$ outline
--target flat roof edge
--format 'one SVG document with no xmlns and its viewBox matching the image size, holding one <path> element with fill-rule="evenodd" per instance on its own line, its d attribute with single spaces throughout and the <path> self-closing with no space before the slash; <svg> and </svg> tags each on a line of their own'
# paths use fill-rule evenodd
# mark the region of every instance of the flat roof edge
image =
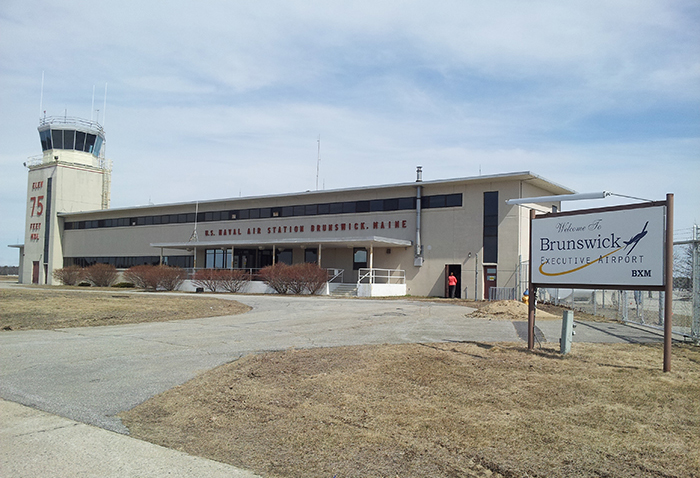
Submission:
<svg viewBox="0 0 700 478">
<path fill-rule="evenodd" d="M 299 197 L 310 197 L 318 195 L 364 191 L 379 189 L 401 188 L 419 185 L 428 186 L 435 185 L 484 182 L 500 180 L 516 180 L 537 182 L 538 186 L 556 194 L 572 194 L 576 191 L 551 181 L 530 171 L 521 171 L 519 172 L 501 173 L 497 174 L 434 180 L 397 183 L 313 191 L 309 191 L 241 197 L 233 197 L 213 199 L 198 201 L 187 201 L 171 203 L 155 204 L 106 209 L 66 212 L 58 212 L 59 216 L 66 217 L 74 215 L 91 214 L 110 212 L 129 211 L 188 206 L 211 204 L 225 202 L 252 201 L 264 199 Z"/>
</svg>

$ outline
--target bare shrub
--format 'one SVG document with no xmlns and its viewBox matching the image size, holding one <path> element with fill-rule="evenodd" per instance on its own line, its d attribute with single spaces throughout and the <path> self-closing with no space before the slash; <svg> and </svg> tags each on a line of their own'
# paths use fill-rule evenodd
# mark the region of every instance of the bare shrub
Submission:
<svg viewBox="0 0 700 478">
<path fill-rule="evenodd" d="M 187 277 L 187 273 L 183 268 L 164 265 L 154 267 L 157 269 L 160 279 L 158 285 L 167 291 L 177 290 Z"/>
<path fill-rule="evenodd" d="M 290 293 L 297 295 L 303 294 L 306 289 L 306 280 L 304 276 L 303 272 L 298 265 L 289 266 L 285 272 L 285 278 L 287 282 L 288 288 Z"/>
<path fill-rule="evenodd" d="M 328 280 L 328 274 L 326 270 L 320 267 L 315 263 L 303 263 L 295 266 L 298 270 L 298 275 L 303 278 L 304 291 L 305 291 L 313 295 L 318 293 L 326 284 Z"/>
<path fill-rule="evenodd" d="M 225 270 L 225 272 L 221 278 L 221 287 L 225 290 L 232 293 L 240 292 L 250 280 L 250 274 L 243 270 L 239 270 Z"/>
<path fill-rule="evenodd" d="M 93 285 L 97 287 L 109 287 L 115 282 L 118 276 L 118 273 L 114 265 L 98 263 L 85 268 L 85 279 Z"/>
<path fill-rule="evenodd" d="M 124 278 L 133 283 L 140 288 L 151 290 L 163 289 L 169 291 L 177 289 L 186 278 L 186 271 L 180 268 L 163 265 L 156 266 L 150 265 L 138 265 L 130 268 L 124 273 Z"/>
<path fill-rule="evenodd" d="M 202 269 L 197 271 L 196 271 L 192 282 L 195 287 L 202 287 L 212 292 L 216 292 L 222 288 L 222 282 L 226 270 L 222 269 Z"/>
<path fill-rule="evenodd" d="M 151 265 L 135 265 L 124 272 L 124 279 L 133 283 L 136 287 L 149 290 L 156 290 L 158 286 L 158 278 L 154 271 L 155 267 Z"/>
<path fill-rule="evenodd" d="M 290 291 L 289 265 L 282 263 L 278 263 L 273 265 L 265 267 L 259 271 L 258 276 L 263 282 L 280 294 L 286 294 Z"/>
<path fill-rule="evenodd" d="M 54 270 L 52 275 L 55 280 L 60 281 L 63 285 L 73 286 L 79 283 L 84 278 L 85 274 L 84 269 L 76 265 L 72 265 L 60 269 Z"/>
<path fill-rule="evenodd" d="M 278 263 L 273 266 L 269 266 L 263 269 L 259 273 L 259 277 L 269 286 L 282 295 L 290 292 L 294 294 L 305 294 L 303 293 L 315 294 L 319 292 L 328 280 L 326 271 L 315 264 L 311 263 L 306 263 L 289 266 L 282 263 Z"/>
</svg>

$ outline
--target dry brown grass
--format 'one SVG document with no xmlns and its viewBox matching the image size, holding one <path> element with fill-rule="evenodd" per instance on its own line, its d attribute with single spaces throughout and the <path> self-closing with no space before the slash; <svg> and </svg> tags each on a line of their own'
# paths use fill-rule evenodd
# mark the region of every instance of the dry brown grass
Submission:
<svg viewBox="0 0 700 478">
<path fill-rule="evenodd" d="M 175 320 L 238 314 L 248 311 L 249 307 L 234 301 L 200 297 L 178 297 L 155 294 L 135 294 L 115 289 L 111 291 L 103 289 L 98 292 L 77 289 L 69 290 L 54 290 L 38 288 L 0 289 L 0 330 L 54 329 L 58 328 L 123 324 Z"/>
<path fill-rule="evenodd" d="M 529 353 L 521 344 L 442 343 L 351 347 L 289 351 L 250 356 L 216 369 L 143 404 L 121 416 L 134 436 L 194 454 L 251 469 L 267 477 L 405 477 L 550 476 L 555 477 L 700 476 L 700 350 L 687 346 L 674 346 L 673 373 L 662 373 L 660 346 L 575 344 L 573 353 L 562 359 L 553 346 Z"/>
<path fill-rule="evenodd" d="M 689 346 L 673 346 L 673 373 L 661 373 L 662 349 L 656 345 L 613 345 L 575 344 L 571 354 L 562 358 L 552 344 L 530 353 L 520 344 L 444 343 L 349 347 L 290 351 L 250 356 L 218 368 L 161 395 L 122 415 L 133 436 L 256 471 L 266 477 L 482 477 L 486 476 L 619 477 L 625 476 L 700 477 L 700 349 Z M 128 293 L 117 290 L 90 291 L 33 288 L 0 290 L 0 328 L 51 328 L 87 325 L 101 325 L 231 314 L 247 310 L 238 303 L 211 298 Z"/>
</svg>

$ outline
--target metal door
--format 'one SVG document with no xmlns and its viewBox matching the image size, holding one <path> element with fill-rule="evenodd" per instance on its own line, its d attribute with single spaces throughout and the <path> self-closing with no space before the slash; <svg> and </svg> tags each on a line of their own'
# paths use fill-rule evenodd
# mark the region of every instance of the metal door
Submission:
<svg viewBox="0 0 700 478">
<path fill-rule="evenodd" d="M 496 266 L 484 266 L 484 299 L 487 300 L 489 299 L 490 289 L 497 286 L 497 270 Z"/>
</svg>

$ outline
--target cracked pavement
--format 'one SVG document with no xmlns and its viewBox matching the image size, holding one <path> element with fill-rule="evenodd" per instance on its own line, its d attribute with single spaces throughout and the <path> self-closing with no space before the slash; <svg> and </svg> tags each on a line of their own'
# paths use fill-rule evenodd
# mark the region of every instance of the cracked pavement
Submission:
<svg viewBox="0 0 700 478">
<path fill-rule="evenodd" d="M 315 297 L 221 295 L 221 300 L 237 300 L 252 307 L 251 311 L 239 315 L 165 322 L 38 331 L 0 332 L 0 398 L 15 402 L 81 422 L 124 434 L 129 432 L 115 415 L 130 409 L 156 395 L 191 379 L 203 372 L 251 353 L 300 348 L 371 344 L 425 343 L 449 341 L 520 342 L 517 322 L 466 317 L 473 309 L 455 304 L 401 300 L 370 300 Z M 577 341 L 602 342 L 640 342 L 660 340 L 660 335 L 619 324 L 605 324 L 578 328 Z M 558 341 L 561 320 L 538 322 L 542 340 Z"/>
<path fill-rule="evenodd" d="M 465 316 L 473 309 L 443 304 L 402 301 L 352 300 L 319 297 L 239 296 L 221 296 L 222 300 L 233 299 L 251 306 L 254 310 L 240 315 L 166 322 L 39 331 L 3 332 L 0 336 L 0 397 L 78 421 L 121 433 L 128 433 L 116 415 L 203 372 L 247 354 L 287 349 L 347 345 L 437 341 L 464 338 L 471 335 L 465 326 Z M 505 322 L 511 340 L 518 340 L 510 324 Z"/>
</svg>

